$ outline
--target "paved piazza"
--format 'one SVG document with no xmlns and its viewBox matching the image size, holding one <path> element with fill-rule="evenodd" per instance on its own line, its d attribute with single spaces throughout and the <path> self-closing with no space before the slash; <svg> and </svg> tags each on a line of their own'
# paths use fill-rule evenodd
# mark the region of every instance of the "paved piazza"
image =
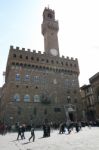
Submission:
<svg viewBox="0 0 99 150">
<path fill-rule="evenodd" d="M 26 132 L 25 135 L 26 139 L 25 140 L 21 140 L 17 141 L 16 139 L 17 137 L 17 133 L 8 133 L 4 136 L 0 135 L 0 150 L 99 150 L 99 127 L 90 127 L 92 128 L 84 127 L 86 128 L 82 128 L 82 130 L 80 132 L 76 133 L 74 129 L 70 135 L 64 134 L 59 134 L 59 132 L 60 131 L 56 130 L 51 131 L 51 136 L 46 138 L 42 138 L 43 134 L 43 131 L 35 131 L 35 133 L 36 137 L 35 142 L 29 142 L 28 139 L 30 136 L 30 132 Z"/>
</svg>

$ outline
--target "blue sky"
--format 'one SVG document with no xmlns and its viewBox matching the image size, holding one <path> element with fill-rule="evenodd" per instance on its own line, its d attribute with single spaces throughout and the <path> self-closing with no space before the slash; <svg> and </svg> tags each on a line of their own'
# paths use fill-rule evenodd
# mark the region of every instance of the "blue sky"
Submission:
<svg viewBox="0 0 99 150">
<path fill-rule="evenodd" d="M 23 47 L 27 49 L 30 48 L 31 50 L 35 49 L 38 51 L 44 51 L 44 46 L 43 37 L 41 33 L 42 14 L 44 7 L 49 5 L 49 7 L 55 10 L 56 15 L 56 19 L 60 20 L 59 21 L 59 26 L 60 28 L 58 36 L 59 38 L 59 47 L 61 56 L 63 55 L 67 57 L 67 56 L 71 57 L 78 58 L 80 70 L 79 81 L 81 87 L 84 84 L 89 84 L 88 79 L 92 76 L 99 71 L 99 65 L 98 61 L 99 53 L 99 0 L 63 0 L 59 1 L 53 0 L 0 0 L 0 87 L 4 83 L 4 79 L 2 75 L 3 71 L 7 70 L 6 69 L 7 58 L 8 56 L 10 44 L 11 45 L 15 46 L 14 47 L 18 46 L 21 48 Z"/>
</svg>

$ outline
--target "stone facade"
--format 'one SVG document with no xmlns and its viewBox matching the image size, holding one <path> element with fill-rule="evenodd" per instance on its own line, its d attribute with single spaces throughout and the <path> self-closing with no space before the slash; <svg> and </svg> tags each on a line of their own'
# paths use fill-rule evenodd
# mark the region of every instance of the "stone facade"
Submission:
<svg viewBox="0 0 99 150">
<path fill-rule="evenodd" d="M 19 47 L 13 48 L 15 47 L 11 46 L 10 47 L 7 64 L 6 69 L 5 83 L 4 94 L 2 99 L 5 103 L 5 112 L 3 115 L 3 119 L 8 123 L 13 123 L 18 122 L 26 123 L 31 124 L 29 123 L 41 124 L 46 118 L 50 121 L 55 122 L 63 121 L 67 119 L 74 121 L 80 118 L 80 99 L 79 82 L 78 78 L 79 74 L 79 69 L 78 60 L 73 58 L 65 57 L 64 56 L 60 57 L 59 53 L 59 49 L 58 38 L 57 33 L 59 29 L 58 25 L 58 21 L 55 20 L 55 12 L 49 8 L 45 8 L 43 14 L 42 32 L 44 37 L 44 45 L 45 49 L 44 53 L 29 50 L 25 50 L 25 48 L 20 49 Z"/>
<path fill-rule="evenodd" d="M 93 94 L 95 102 L 96 118 L 97 119 L 99 119 L 99 72 L 96 73 L 96 74 L 92 76 L 89 80 L 92 88 L 93 90 Z"/>
<path fill-rule="evenodd" d="M 90 78 L 89 79 L 90 84 L 88 85 L 84 85 L 80 88 L 81 90 L 82 107 L 83 115 L 83 120 L 90 121 L 92 121 L 99 120 L 99 73 L 97 73 Z"/>
<path fill-rule="evenodd" d="M 81 87 L 81 91 L 82 103 L 82 107 L 83 121 L 95 121 L 96 120 L 95 113 L 95 102 L 93 94 L 93 90 L 90 84 L 88 85 L 84 85 Z"/>
</svg>

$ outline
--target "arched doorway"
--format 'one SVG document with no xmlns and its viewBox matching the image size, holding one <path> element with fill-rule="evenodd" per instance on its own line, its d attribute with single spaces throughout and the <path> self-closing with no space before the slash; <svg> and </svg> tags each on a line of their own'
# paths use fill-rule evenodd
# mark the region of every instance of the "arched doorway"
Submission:
<svg viewBox="0 0 99 150">
<path fill-rule="evenodd" d="M 74 122 L 74 112 L 69 112 L 69 117 L 70 121 Z"/>
</svg>

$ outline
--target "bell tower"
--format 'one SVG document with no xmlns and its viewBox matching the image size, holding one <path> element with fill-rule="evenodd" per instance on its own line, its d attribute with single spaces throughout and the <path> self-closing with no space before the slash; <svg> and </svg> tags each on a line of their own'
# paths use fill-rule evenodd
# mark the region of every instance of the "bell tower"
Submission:
<svg viewBox="0 0 99 150">
<path fill-rule="evenodd" d="M 45 8 L 43 12 L 43 22 L 41 27 L 42 29 L 42 33 L 44 37 L 44 47 L 45 53 L 46 53 L 53 56 L 59 56 L 59 47 L 58 40 L 58 36 L 57 36 L 59 28 L 58 23 L 57 19 L 56 21 L 55 18 L 55 14 L 54 10 L 47 8 Z"/>
</svg>

